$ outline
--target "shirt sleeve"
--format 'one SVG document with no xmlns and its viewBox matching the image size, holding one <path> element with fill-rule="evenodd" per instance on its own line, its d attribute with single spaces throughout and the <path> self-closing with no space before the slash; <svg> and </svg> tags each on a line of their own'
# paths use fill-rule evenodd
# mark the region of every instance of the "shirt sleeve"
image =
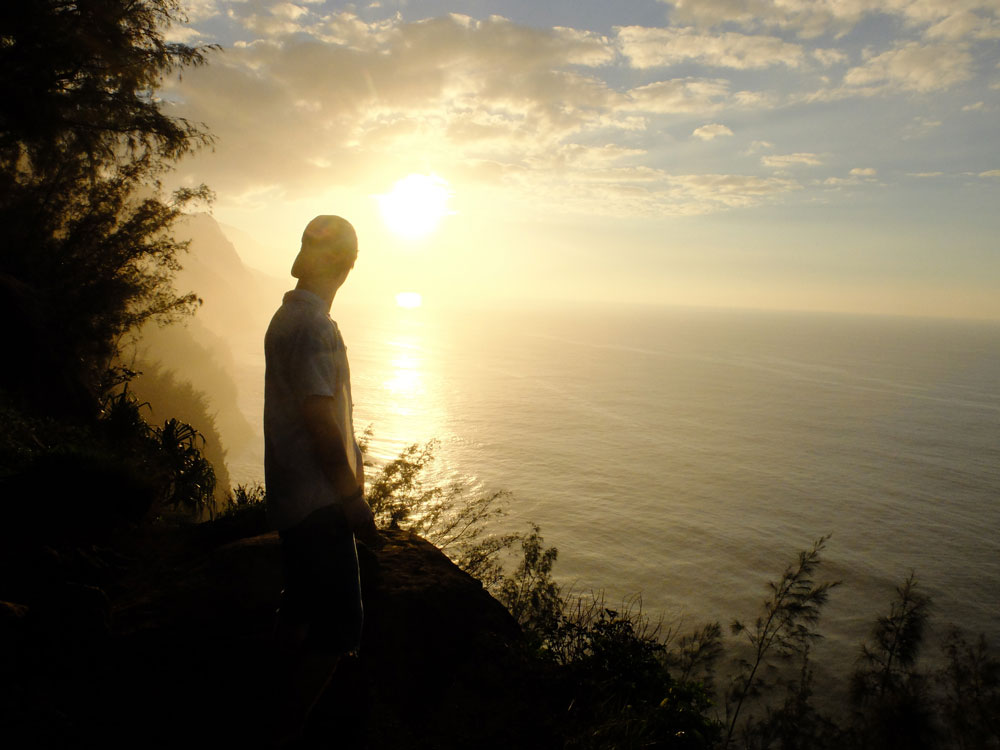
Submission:
<svg viewBox="0 0 1000 750">
<path fill-rule="evenodd" d="M 311 327 L 299 336 L 293 350 L 290 371 L 291 378 L 296 397 L 301 402 L 310 396 L 323 396 L 336 397 L 339 382 L 339 376 L 334 355 L 336 343 L 332 333 L 319 327 Z"/>
</svg>

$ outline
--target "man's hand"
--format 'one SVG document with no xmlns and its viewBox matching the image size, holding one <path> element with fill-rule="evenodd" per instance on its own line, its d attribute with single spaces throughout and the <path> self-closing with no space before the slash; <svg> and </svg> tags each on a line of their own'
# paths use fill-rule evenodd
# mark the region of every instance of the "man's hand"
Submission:
<svg viewBox="0 0 1000 750">
<path fill-rule="evenodd" d="M 361 493 L 355 493 L 354 495 L 344 500 L 342 506 L 343 511 L 349 526 L 357 538 L 366 544 L 370 545 L 378 541 L 379 537 L 375 524 L 373 512 Z"/>
<path fill-rule="evenodd" d="M 329 481 L 334 495 L 343 498 L 341 505 L 349 526 L 358 538 L 368 543 L 378 540 L 372 511 L 364 499 L 364 468 L 360 459 L 352 472 L 348 462 L 348 450 L 337 422 L 333 397 L 309 396 L 303 404 L 304 418 L 325 475 Z M 348 447 L 352 452 L 356 451 L 356 444 Z"/>
</svg>

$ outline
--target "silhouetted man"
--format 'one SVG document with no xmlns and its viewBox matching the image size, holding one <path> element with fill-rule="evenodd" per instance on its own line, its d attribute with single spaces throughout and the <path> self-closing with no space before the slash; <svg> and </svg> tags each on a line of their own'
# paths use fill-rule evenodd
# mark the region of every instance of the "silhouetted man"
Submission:
<svg viewBox="0 0 1000 750">
<path fill-rule="evenodd" d="M 308 224 L 290 274 L 299 280 L 273 317 L 265 337 L 266 368 L 264 421 L 267 512 L 272 525 L 280 531 L 284 583 L 277 629 L 287 671 L 279 688 L 276 740 L 289 740 L 299 736 L 309 714 L 341 659 L 359 648 L 363 614 L 355 537 L 373 538 L 376 534 L 372 513 L 364 497 L 364 475 L 361 454 L 353 430 L 350 376 L 345 346 L 336 323 L 329 316 L 333 300 L 354 265 L 359 247 L 352 224 L 337 216 L 318 216 Z"/>
</svg>

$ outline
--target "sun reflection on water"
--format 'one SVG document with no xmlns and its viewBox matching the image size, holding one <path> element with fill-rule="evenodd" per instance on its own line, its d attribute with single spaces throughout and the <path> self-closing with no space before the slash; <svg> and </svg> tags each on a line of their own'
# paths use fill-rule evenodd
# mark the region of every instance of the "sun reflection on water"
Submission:
<svg viewBox="0 0 1000 750">
<path fill-rule="evenodd" d="M 446 340 L 442 340 L 440 319 L 433 309 L 383 305 L 361 310 L 352 322 L 358 333 L 351 360 L 355 402 L 355 426 L 360 431 L 370 427 L 372 432 L 367 456 L 373 477 L 378 468 L 395 459 L 410 445 L 423 444 L 433 439 L 445 442 L 450 441 L 449 416 L 443 391 L 448 380 L 442 360 L 447 350 Z M 442 453 L 428 470 L 426 480 L 430 482 L 443 481 L 453 468 Z"/>
<path fill-rule="evenodd" d="M 391 316 L 383 333 L 379 371 L 380 392 L 378 414 L 378 424 L 374 425 L 378 441 L 387 452 L 395 454 L 402 446 L 428 439 L 433 436 L 433 414 L 427 402 L 426 357 L 423 320 L 419 309 L 403 309 Z"/>
</svg>

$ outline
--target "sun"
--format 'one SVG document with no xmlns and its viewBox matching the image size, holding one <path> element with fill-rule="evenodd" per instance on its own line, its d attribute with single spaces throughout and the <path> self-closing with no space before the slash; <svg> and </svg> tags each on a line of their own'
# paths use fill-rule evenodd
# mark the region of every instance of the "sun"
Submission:
<svg viewBox="0 0 1000 750">
<path fill-rule="evenodd" d="M 386 194 L 376 196 L 384 222 L 392 231 L 406 238 L 415 239 L 426 235 L 435 229 L 443 217 L 449 214 L 448 202 L 452 195 L 450 185 L 445 179 L 435 175 L 410 174 L 396 182 L 392 190 Z"/>
</svg>

